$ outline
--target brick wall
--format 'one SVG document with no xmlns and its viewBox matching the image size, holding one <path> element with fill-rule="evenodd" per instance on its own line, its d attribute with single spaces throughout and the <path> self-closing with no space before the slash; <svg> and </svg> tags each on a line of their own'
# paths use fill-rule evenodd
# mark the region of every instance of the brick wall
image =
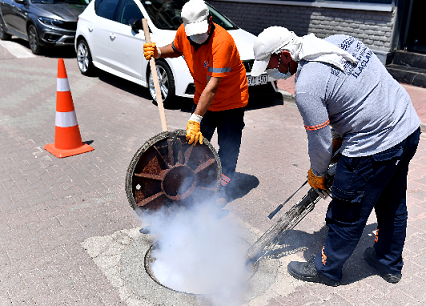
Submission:
<svg viewBox="0 0 426 306">
<path fill-rule="evenodd" d="M 395 21 L 395 10 L 391 12 L 371 11 L 348 9 L 330 8 L 288 5 L 282 4 L 264 4 L 222 1 L 206 0 L 240 27 L 256 35 L 260 33 L 263 29 L 274 25 L 283 26 L 293 31 L 300 36 L 310 33 L 314 33 L 317 37 L 322 38 L 335 34 L 347 34 L 355 37 L 359 39 L 372 49 L 384 63 L 388 54 L 392 48 L 392 40 L 393 28 Z"/>
</svg>

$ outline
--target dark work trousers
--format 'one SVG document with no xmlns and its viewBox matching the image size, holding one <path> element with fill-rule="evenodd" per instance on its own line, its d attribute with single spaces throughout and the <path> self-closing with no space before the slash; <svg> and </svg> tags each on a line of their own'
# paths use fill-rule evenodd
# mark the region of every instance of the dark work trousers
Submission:
<svg viewBox="0 0 426 306">
<path fill-rule="evenodd" d="M 371 156 L 353 158 L 342 156 L 338 160 L 336 172 L 332 189 L 332 200 L 326 215 L 326 222 L 328 226 L 328 232 L 323 250 L 316 255 L 315 262 L 316 268 L 320 273 L 337 282 L 341 281 L 343 265 L 353 252 L 361 236 L 371 211 L 375 209 L 379 231 L 374 246 L 379 261 L 388 269 L 389 273 L 399 273 L 403 267 L 402 254 L 406 234 L 407 220 L 406 193 L 407 185 L 408 165 L 416 151 L 420 135 L 420 127 L 402 142 L 389 149 Z"/>
<path fill-rule="evenodd" d="M 215 112 L 207 111 L 202 120 L 200 129 L 203 136 L 210 141 L 216 128 L 217 129 L 219 150 L 218 149 L 218 154 L 221 161 L 222 169 L 222 173 L 231 180 L 234 175 L 238 158 L 241 143 L 242 131 L 245 125 L 244 122 L 244 114 L 245 108 L 238 108 L 229 110 Z"/>
</svg>

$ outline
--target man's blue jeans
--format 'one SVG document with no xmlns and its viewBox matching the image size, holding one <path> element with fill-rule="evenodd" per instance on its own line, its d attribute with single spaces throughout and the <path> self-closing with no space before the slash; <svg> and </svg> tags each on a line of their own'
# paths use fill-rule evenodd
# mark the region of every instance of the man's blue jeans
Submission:
<svg viewBox="0 0 426 306">
<path fill-rule="evenodd" d="M 353 158 L 341 156 L 338 162 L 332 190 L 332 200 L 326 215 L 326 222 L 329 228 L 323 251 L 316 255 L 315 264 L 318 271 L 334 281 L 339 282 L 342 277 L 342 268 L 346 260 L 350 257 L 359 241 L 371 211 L 375 209 L 379 229 L 374 246 L 379 261 L 388 269 L 389 273 L 399 273 L 403 267 L 402 253 L 406 235 L 407 217 L 406 197 L 408 166 L 416 151 L 420 135 L 420 127 L 402 142 L 387 150 L 371 156 Z"/>
<path fill-rule="evenodd" d="M 222 166 L 222 173 L 230 179 L 232 179 L 234 175 L 236 167 L 240 149 L 242 135 L 242 131 L 245 125 L 244 122 L 244 116 L 245 108 L 238 108 L 229 110 L 213 112 L 211 111 L 207 111 L 202 120 L 200 129 L 204 137 L 210 141 L 217 128 L 219 150 L 218 153 Z"/>
</svg>

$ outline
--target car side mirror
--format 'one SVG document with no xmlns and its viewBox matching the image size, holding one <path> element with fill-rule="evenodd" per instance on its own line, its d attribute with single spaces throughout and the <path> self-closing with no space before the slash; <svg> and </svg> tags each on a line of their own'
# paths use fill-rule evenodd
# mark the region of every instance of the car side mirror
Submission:
<svg viewBox="0 0 426 306">
<path fill-rule="evenodd" d="M 139 30 L 142 29 L 142 22 L 141 20 L 137 20 L 131 24 L 131 26 L 132 30 L 136 33 L 139 33 Z"/>
</svg>

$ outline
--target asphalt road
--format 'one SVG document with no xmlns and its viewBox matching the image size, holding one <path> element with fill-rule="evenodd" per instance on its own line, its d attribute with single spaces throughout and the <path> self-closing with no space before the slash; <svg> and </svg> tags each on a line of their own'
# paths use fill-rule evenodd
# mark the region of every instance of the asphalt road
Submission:
<svg viewBox="0 0 426 306">
<path fill-rule="evenodd" d="M 23 41 L 14 40 L 0 46 L 0 202 L 0 305 L 150 305 L 200 305 L 205 302 L 195 296 L 174 292 L 155 283 L 142 267 L 144 254 L 152 242 L 150 236 L 138 232 L 145 225 L 127 202 L 124 187 L 127 168 L 135 152 L 150 138 L 162 131 L 158 109 L 150 99 L 147 89 L 102 72 L 93 77 L 84 77 L 78 70 L 73 49 L 53 49 L 40 56 L 32 56 Z M 375 218 L 371 217 L 357 249 L 345 266 L 342 286 L 335 288 L 295 281 L 285 270 L 289 261 L 307 259 L 321 249 L 326 233 L 324 218 L 328 202 L 322 199 L 316 207 L 277 247 L 272 256 L 261 262 L 257 271 L 240 297 L 241 305 L 421 305 L 426 303 L 426 294 L 422 288 L 426 275 L 425 257 L 426 249 L 425 201 L 426 197 L 426 142 L 424 136 L 410 172 L 409 193 L 409 222 L 402 282 L 396 285 L 386 284 L 362 259 L 362 252 L 374 242 Z M 250 244 L 274 223 L 266 217 L 305 181 L 309 166 L 306 137 L 301 118 L 296 107 L 279 96 L 252 99 L 245 115 L 245 124 L 232 201 L 225 207 L 231 213 L 224 219 L 240 227 L 245 240 Z M 59 160 L 42 148 L 54 140 L 57 66 L 58 58 L 64 58 L 82 139 L 93 147 L 95 151 Z M 165 109 L 169 130 L 184 129 L 190 114 L 191 100 L 178 98 L 174 109 Z M 304 194 L 305 188 L 284 208 L 283 212 Z M 216 137 L 211 142 L 216 147 Z"/>
</svg>

